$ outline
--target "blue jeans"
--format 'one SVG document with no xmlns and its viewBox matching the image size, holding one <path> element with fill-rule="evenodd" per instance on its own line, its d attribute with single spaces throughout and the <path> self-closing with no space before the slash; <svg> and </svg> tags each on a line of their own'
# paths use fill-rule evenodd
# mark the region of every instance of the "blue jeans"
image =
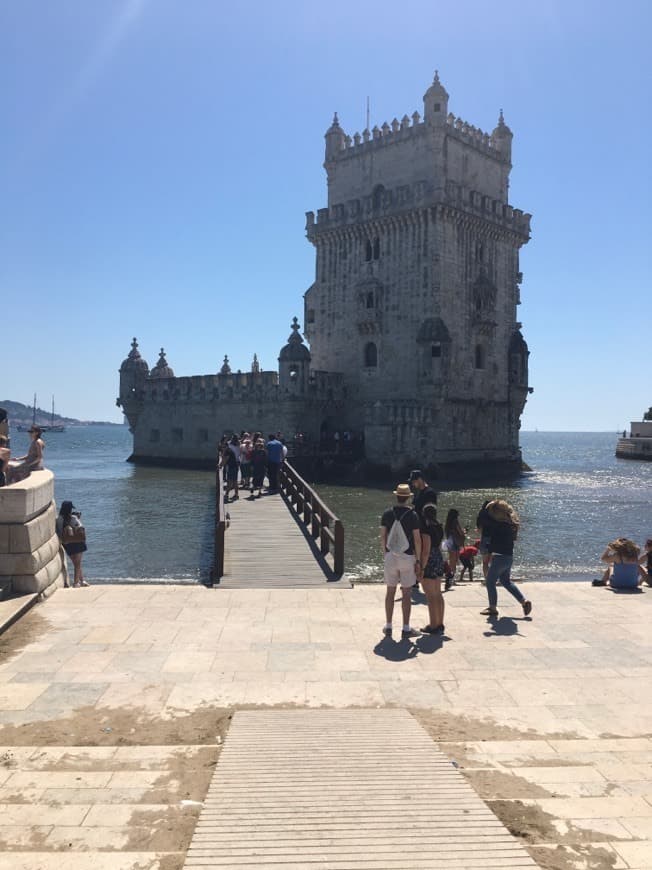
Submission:
<svg viewBox="0 0 652 870">
<path fill-rule="evenodd" d="M 497 582 L 500 581 L 503 587 L 513 595 L 521 604 L 526 600 L 516 585 L 511 582 L 510 575 L 513 560 L 513 556 L 494 554 L 492 556 L 486 580 L 486 584 L 489 602 L 489 606 L 493 609 L 497 609 Z"/>
</svg>

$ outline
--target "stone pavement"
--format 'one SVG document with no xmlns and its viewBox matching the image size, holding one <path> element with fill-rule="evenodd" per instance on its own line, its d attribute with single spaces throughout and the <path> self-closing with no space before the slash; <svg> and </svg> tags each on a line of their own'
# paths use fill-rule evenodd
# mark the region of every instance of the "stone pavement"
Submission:
<svg viewBox="0 0 652 870">
<path fill-rule="evenodd" d="M 478 614 L 487 601 L 479 585 L 457 587 L 447 595 L 446 636 L 402 641 L 382 639 L 384 589 L 379 586 L 285 590 L 224 590 L 191 586 L 129 585 L 62 590 L 27 614 L 0 638 L 0 870 L 133 870 L 178 870 L 183 863 L 233 709 L 245 707 L 408 708 L 508 828 L 519 835 L 539 865 L 560 870 L 652 869 L 652 590 L 630 596 L 575 583 L 529 584 L 526 592 L 535 604 L 531 620 L 524 618 L 518 605 L 500 591 L 501 618 L 493 624 Z M 393 734 L 394 775 L 400 775 L 400 737 Z M 417 605 L 414 624 L 426 623 L 426 607 Z"/>
</svg>

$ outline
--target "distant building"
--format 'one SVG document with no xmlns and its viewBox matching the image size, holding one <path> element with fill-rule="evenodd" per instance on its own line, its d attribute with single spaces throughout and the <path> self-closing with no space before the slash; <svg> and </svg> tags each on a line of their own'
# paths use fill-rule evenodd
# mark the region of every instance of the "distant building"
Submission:
<svg viewBox="0 0 652 870">
<path fill-rule="evenodd" d="M 366 458 L 373 465 L 393 467 L 481 465 L 516 468 L 520 462 L 519 437 L 520 419 L 528 393 L 528 351 L 517 316 L 520 293 L 519 249 L 530 238 L 530 215 L 507 204 L 513 135 L 501 115 L 491 135 L 448 113 L 448 95 L 437 75 L 424 96 L 424 110 L 350 137 L 335 119 L 326 133 L 325 164 L 328 188 L 328 207 L 307 214 L 307 236 L 316 249 L 316 279 L 305 294 L 304 333 L 311 346 L 304 344 L 296 317 L 289 340 L 280 352 L 278 371 L 261 371 L 256 358 L 249 373 L 231 373 L 227 357 L 218 374 L 176 378 L 163 355 L 151 372 L 134 344 L 120 371 L 120 404 L 134 433 L 134 459 L 213 461 L 216 442 L 226 429 L 303 432 L 313 444 L 339 430 L 363 433 Z"/>
</svg>

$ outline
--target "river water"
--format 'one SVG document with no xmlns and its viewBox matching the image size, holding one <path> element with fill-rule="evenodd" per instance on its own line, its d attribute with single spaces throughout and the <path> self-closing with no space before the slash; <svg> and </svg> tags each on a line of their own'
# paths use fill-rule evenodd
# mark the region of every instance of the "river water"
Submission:
<svg viewBox="0 0 652 870">
<path fill-rule="evenodd" d="M 125 461 L 131 450 L 131 437 L 126 427 L 90 426 L 46 434 L 46 465 L 54 471 L 56 503 L 69 498 L 82 511 L 90 546 L 84 560 L 88 579 L 191 582 L 206 580 L 211 561 L 214 497 L 214 474 L 207 472 L 136 467 Z M 623 534 L 641 543 L 652 534 L 652 463 L 615 459 L 616 433 L 578 433 L 522 432 L 521 439 L 524 459 L 533 470 L 511 485 L 491 490 L 468 488 L 440 492 L 440 519 L 451 506 L 459 509 L 462 521 L 472 534 L 479 505 L 489 497 L 502 497 L 514 504 L 523 522 L 515 555 L 514 577 L 552 580 L 585 578 L 596 575 L 598 558 L 607 541 Z M 393 500 L 390 489 L 334 486 L 318 486 L 321 497 L 342 519 L 345 529 L 347 574 L 354 580 L 381 580 L 378 528 L 380 514 Z M 12 431 L 12 452 L 18 456 L 27 450 L 27 435 Z"/>
</svg>

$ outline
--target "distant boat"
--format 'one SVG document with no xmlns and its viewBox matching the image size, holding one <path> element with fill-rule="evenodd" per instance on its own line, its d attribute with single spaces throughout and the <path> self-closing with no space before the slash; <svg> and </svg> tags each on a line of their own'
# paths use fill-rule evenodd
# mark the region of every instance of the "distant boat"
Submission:
<svg viewBox="0 0 652 870">
<path fill-rule="evenodd" d="M 37 402 L 36 393 L 34 395 L 32 422 L 31 426 L 17 425 L 17 431 L 29 431 L 32 426 L 38 425 L 42 432 L 49 432 L 60 433 L 65 431 L 65 426 L 59 423 L 55 423 L 54 396 L 52 396 L 52 401 L 51 420 L 50 424 L 36 424 L 36 412 Z"/>
</svg>

